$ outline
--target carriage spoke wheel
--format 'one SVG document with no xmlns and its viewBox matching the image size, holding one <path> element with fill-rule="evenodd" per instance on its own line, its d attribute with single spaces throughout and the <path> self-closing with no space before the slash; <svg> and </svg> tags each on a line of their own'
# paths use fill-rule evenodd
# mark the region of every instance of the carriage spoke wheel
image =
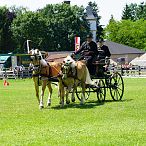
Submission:
<svg viewBox="0 0 146 146">
<path fill-rule="evenodd" d="M 122 76 L 117 72 L 113 74 L 110 79 L 110 85 L 109 83 L 110 89 L 110 93 L 113 100 L 117 101 L 122 99 L 124 91 L 124 82 Z"/>
<path fill-rule="evenodd" d="M 104 102 L 105 100 L 106 95 L 106 91 L 105 84 L 103 79 L 99 79 L 98 83 L 97 84 L 98 87 L 96 91 L 98 100 L 100 102 Z"/>
<path fill-rule="evenodd" d="M 82 87 L 80 86 L 78 86 L 76 90 L 76 94 L 77 98 L 81 101 L 82 95 Z M 89 98 L 90 94 L 91 87 L 90 89 L 90 87 L 86 87 L 85 94 L 85 100 L 87 100 Z"/>
</svg>

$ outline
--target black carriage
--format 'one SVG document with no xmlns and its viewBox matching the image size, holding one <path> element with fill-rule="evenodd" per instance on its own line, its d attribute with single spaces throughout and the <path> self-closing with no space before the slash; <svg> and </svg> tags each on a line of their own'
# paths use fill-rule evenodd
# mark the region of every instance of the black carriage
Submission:
<svg viewBox="0 0 146 146">
<path fill-rule="evenodd" d="M 89 97 L 91 92 L 92 92 L 96 93 L 98 101 L 100 102 L 105 101 L 107 91 L 109 90 L 111 96 L 114 101 L 117 101 L 122 99 L 124 92 L 124 82 L 122 77 L 121 74 L 116 71 L 113 71 L 111 74 L 110 72 L 107 68 L 107 65 L 109 61 L 109 58 L 105 58 L 107 59 L 101 59 L 100 61 L 96 61 L 92 64 L 96 67 L 96 71 L 94 75 L 91 75 L 91 79 L 94 81 L 94 85 L 86 85 L 85 99 L 87 100 Z M 79 85 L 76 91 L 76 94 L 78 99 L 81 100 L 81 89 Z"/>
</svg>

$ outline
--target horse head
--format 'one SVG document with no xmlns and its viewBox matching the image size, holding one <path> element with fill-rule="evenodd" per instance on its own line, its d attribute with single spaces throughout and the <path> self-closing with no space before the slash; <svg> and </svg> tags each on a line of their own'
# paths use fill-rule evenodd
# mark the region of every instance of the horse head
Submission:
<svg viewBox="0 0 146 146">
<path fill-rule="evenodd" d="M 71 73 L 73 68 L 75 68 L 76 64 L 72 57 L 68 55 L 63 61 L 62 70 L 62 79 L 66 79 L 70 73 Z"/>
<path fill-rule="evenodd" d="M 31 56 L 31 58 L 30 56 L 31 60 L 34 65 L 39 65 L 40 64 L 45 67 L 46 66 L 48 66 L 47 62 L 43 59 L 41 51 L 38 49 L 33 49 L 29 51 L 29 53 Z"/>
</svg>

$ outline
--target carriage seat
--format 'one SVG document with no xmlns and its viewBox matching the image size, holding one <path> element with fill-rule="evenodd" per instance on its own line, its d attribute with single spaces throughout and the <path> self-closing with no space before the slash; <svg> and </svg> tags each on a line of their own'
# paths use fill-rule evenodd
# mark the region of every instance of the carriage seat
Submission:
<svg viewBox="0 0 146 146">
<path fill-rule="evenodd" d="M 110 62 L 109 58 L 110 60 L 109 56 L 107 59 L 107 57 L 104 59 L 97 60 L 92 63 L 96 68 L 96 74 L 95 72 L 96 75 L 102 77 L 100 76 L 104 76 L 104 74 L 108 73 L 108 67 L 110 63 Z"/>
</svg>

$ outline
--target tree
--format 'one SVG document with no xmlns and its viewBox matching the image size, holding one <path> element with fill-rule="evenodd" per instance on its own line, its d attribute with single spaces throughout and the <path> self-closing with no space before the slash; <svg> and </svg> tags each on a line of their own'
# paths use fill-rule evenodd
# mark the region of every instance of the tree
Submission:
<svg viewBox="0 0 146 146">
<path fill-rule="evenodd" d="M 24 48 L 24 44 L 28 38 L 28 40 L 32 40 L 36 44 L 38 45 L 32 47 L 40 47 L 42 44 L 43 41 L 45 44 L 45 40 L 44 40 L 47 35 L 48 31 L 47 25 L 46 24 L 46 20 L 42 17 L 41 16 L 38 12 L 33 12 L 29 11 L 25 13 L 17 16 L 17 17 L 13 22 L 13 23 L 11 27 L 15 41 L 17 44 L 17 48 L 21 49 L 19 51 L 22 53 L 26 52 L 26 48 Z"/>
<path fill-rule="evenodd" d="M 76 36 L 80 36 L 82 40 L 80 41 L 84 40 L 86 35 L 89 31 L 89 26 L 87 20 L 85 19 L 84 12 L 84 8 L 82 7 L 75 6 L 71 6 L 67 4 L 57 4 L 55 5 L 47 5 L 46 7 L 41 10 L 42 16 L 47 18 L 48 20 L 48 25 L 51 21 L 53 27 L 51 27 L 52 29 L 52 38 L 54 43 L 52 44 L 57 45 L 53 48 L 55 49 L 55 48 L 59 50 L 59 48 L 57 48 L 58 43 L 60 47 L 63 50 L 73 50 L 74 46 L 74 37 Z M 50 48 L 51 50 L 51 47 Z"/>
<path fill-rule="evenodd" d="M 126 5 L 123 11 L 122 18 L 124 20 L 129 20 L 127 19 L 134 21 L 141 19 L 146 19 L 146 3 L 142 2 L 141 4 L 137 5 L 136 3 L 132 3 L 129 5 L 126 4 Z"/>
<path fill-rule="evenodd" d="M 146 20 L 140 19 L 141 20 L 134 21 L 134 22 L 130 20 L 114 21 L 116 20 L 110 21 L 110 22 L 106 28 L 105 30 L 106 32 L 106 38 L 109 40 L 119 43 L 127 45 L 132 47 L 137 48 L 144 50 L 146 50 L 146 26 Z"/>
<path fill-rule="evenodd" d="M 13 20 L 15 18 L 15 14 L 13 12 L 9 11 L 9 9 L 5 7 L 0 7 L 0 53 L 7 53 L 13 50 L 14 46 L 12 37 L 12 33 L 10 27 Z"/>
<path fill-rule="evenodd" d="M 129 5 L 128 7 L 127 3 L 123 11 L 122 18 L 124 20 L 126 20 L 131 19 L 132 15 L 131 17 L 131 10 Z"/>
<path fill-rule="evenodd" d="M 88 23 L 85 19 L 84 12 L 83 14 L 84 9 L 83 7 L 73 6 L 71 6 L 67 4 L 56 4 L 54 5 L 50 4 L 45 7 L 34 12 L 29 11 L 20 15 L 14 20 L 11 28 L 12 28 L 14 38 L 17 43 L 17 47 L 21 48 L 21 53 L 23 50 L 22 46 L 24 42 L 28 39 L 29 39 L 36 43 L 36 46 L 42 49 L 47 51 L 64 50 L 73 50 L 74 48 L 74 37 L 77 35 L 84 39 L 86 35 L 89 31 L 89 27 Z"/>
</svg>

